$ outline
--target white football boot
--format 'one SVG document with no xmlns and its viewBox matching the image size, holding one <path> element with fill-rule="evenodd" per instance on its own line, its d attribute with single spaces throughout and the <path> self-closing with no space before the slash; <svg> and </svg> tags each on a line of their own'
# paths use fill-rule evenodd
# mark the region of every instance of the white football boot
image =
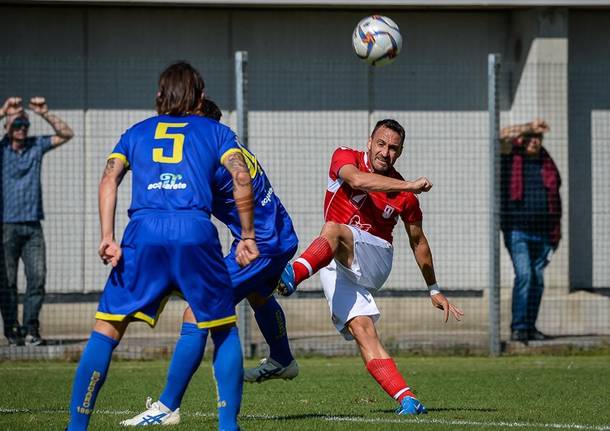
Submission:
<svg viewBox="0 0 610 431">
<path fill-rule="evenodd" d="M 151 397 L 147 397 L 146 404 L 146 411 L 130 419 L 120 422 L 120 425 L 125 426 L 138 426 L 161 425 L 175 425 L 180 423 L 180 415 L 179 408 L 173 411 L 169 409 L 159 401 L 153 403 Z"/>
<path fill-rule="evenodd" d="M 260 383 L 267 380 L 274 379 L 292 380 L 299 374 L 299 368 L 295 359 L 288 366 L 284 367 L 276 361 L 271 358 L 263 358 L 257 367 L 244 370 L 244 381 L 249 382 L 255 382 Z"/>
</svg>

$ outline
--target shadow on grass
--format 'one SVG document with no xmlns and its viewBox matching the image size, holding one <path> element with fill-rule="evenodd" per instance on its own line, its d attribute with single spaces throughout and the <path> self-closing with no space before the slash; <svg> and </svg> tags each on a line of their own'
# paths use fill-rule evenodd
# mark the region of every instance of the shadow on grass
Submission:
<svg viewBox="0 0 610 431">
<path fill-rule="evenodd" d="M 494 412 L 498 412 L 498 409 L 486 408 L 466 408 L 449 407 L 445 408 L 427 408 L 428 412 L 482 412 L 487 413 Z M 377 410 L 372 410 L 373 413 L 395 413 L 395 409 L 379 409 Z"/>
<path fill-rule="evenodd" d="M 361 419 L 368 419 L 364 416 L 360 415 L 347 415 L 343 414 L 339 415 L 334 415 L 314 413 L 308 414 L 284 415 L 274 415 L 272 420 L 283 420 L 290 421 L 308 419 L 322 419 L 322 420 L 330 418 L 341 418 L 352 419 L 356 418 Z M 270 418 L 266 417 L 252 416 L 246 415 L 240 417 L 240 420 L 246 419 L 251 420 L 269 420 Z"/>
</svg>

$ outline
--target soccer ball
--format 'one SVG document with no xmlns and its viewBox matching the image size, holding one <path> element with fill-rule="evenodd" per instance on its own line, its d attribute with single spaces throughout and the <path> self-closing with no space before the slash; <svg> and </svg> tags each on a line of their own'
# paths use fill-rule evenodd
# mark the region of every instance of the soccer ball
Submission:
<svg viewBox="0 0 610 431">
<path fill-rule="evenodd" d="M 357 56 L 367 63 L 373 66 L 382 66 L 392 63 L 400 52 L 402 45 L 402 37 L 396 23 L 388 17 L 376 15 L 372 15 L 361 20 L 356 26 L 353 33 L 352 40 L 353 47 Z"/>
</svg>

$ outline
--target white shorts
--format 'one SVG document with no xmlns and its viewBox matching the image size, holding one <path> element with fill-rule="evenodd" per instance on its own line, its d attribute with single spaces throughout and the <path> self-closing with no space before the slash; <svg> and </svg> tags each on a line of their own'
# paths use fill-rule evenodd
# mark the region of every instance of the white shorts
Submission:
<svg viewBox="0 0 610 431">
<path fill-rule="evenodd" d="M 371 294 L 381 288 L 391 272 L 393 256 L 393 246 L 387 241 L 352 226 L 348 226 L 352 231 L 354 239 L 354 258 L 350 269 L 346 267 L 334 259 L 328 266 L 320 270 L 320 276 L 325 295 L 329 305 L 332 320 L 337 330 L 348 340 L 353 339 L 346 325 L 353 318 L 359 316 L 370 316 L 375 323 L 381 315 Z"/>
</svg>

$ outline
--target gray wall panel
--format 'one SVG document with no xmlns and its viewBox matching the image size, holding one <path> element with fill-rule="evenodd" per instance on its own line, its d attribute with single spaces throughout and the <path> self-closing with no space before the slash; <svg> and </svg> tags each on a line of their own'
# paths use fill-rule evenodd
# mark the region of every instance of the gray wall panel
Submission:
<svg viewBox="0 0 610 431">
<path fill-rule="evenodd" d="M 158 73 L 170 61 L 187 58 L 203 71 L 209 93 L 225 111 L 225 121 L 233 122 L 233 50 L 248 49 L 250 60 L 250 144 L 261 160 L 295 220 L 303 246 L 319 232 L 322 220 L 322 202 L 330 154 L 338 144 L 363 148 L 374 120 L 391 115 L 405 122 L 407 129 L 407 149 L 398 167 L 406 176 L 429 175 L 435 184 L 432 194 L 421 198 L 426 214 L 425 227 L 430 236 L 442 282 L 457 287 L 485 287 L 484 269 L 488 259 L 483 232 L 487 221 L 486 60 L 492 50 L 518 63 L 509 78 L 513 90 L 504 102 L 509 110 L 521 84 L 525 88 L 539 78 L 522 74 L 530 47 L 535 20 L 526 12 L 494 11 L 400 11 L 388 13 L 399 23 L 405 36 L 404 51 L 393 66 L 371 72 L 352 53 L 350 39 L 353 26 L 364 15 L 361 11 L 321 10 L 260 10 L 134 7 L 1 7 L 0 26 L 16 31 L 18 42 L 1 46 L 0 96 L 46 94 L 53 107 L 62 109 L 78 127 L 79 136 L 68 146 L 84 150 L 70 155 L 71 167 L 63 169 L 60 157 L 45 166 L 45 205 L 55 213 L 47 219 L 48 232 L 68 249 L 75 236 L 85 236 L 83 262 L 85 285 L 65 285 L 61 275 L 72 270 L 67 262 L 48 261 L 59 268 L 51 281 L 58 289 L 99 290 L 107 270 L 97 262 L 97 185 L 106 155 L 126 127 L 151 112 Z M 606 13 L 572 12 L 570 60 L 577 64 L 601 67 L 609 38 Z M 390 283 L 397 287 L 418 287 L 422 282 L 399 227 L 397 235 L 397 266 Z M 595 96 L 586 86 L 592 83 L 571 79 L 578 106 L 602 106 L 608 101 L 607 85 Z M 586 110 L 581 113 L 573 109 L 570 119 L 580 121 L 577 133 L 570 130 L 570 146 L 587 141 Z M 60 220 L 82 207 L 86 208 L 82 222 L 66 236 Z M 124 225 L 128 199 L 128 178 L 122 189 L 117 226 Z M 538 104 L 527 110 L 504 118 L 508 120 L 535 113 Z M 71 191 L 68 199 L 51 190 L 56 186 Z M 588 167 L 577 162 L 569 168 L 580 172 Z M 76 176 L 83 186 L 72 185 L 67 176 Z M 590 25 L 597 29 L 597 34 L 588 37 Z M 460 198 L 466 192 L 470 200 Z"/>
<path fill-rule="evenodd" d="M 607 225 L 608 213 L 608 190 L 602 187 L 607 177 L 608 166 L 599 163 L 608 158 L 607 134 L 603 133 L 606 116 L 603 112 L 610 109 L 610 86 L 607 78 L 610 73 L 610 14 L 593 11 L 570 11 L 569 79 L 570 121 L 569 141 L 570 147 L 569 169 L 574 173 L 570 178 L 570 188 L 580 191 L 573 196 L 570 208 L 571 232 L 572 239 L 570 253 L 571 284 L 577 287 L 610 287 L 610 276 L 607 271 L 608 260 L 603 258 L 607 253 L 600 250 L 606 248 L 609 240 Z"/>
</svg>

